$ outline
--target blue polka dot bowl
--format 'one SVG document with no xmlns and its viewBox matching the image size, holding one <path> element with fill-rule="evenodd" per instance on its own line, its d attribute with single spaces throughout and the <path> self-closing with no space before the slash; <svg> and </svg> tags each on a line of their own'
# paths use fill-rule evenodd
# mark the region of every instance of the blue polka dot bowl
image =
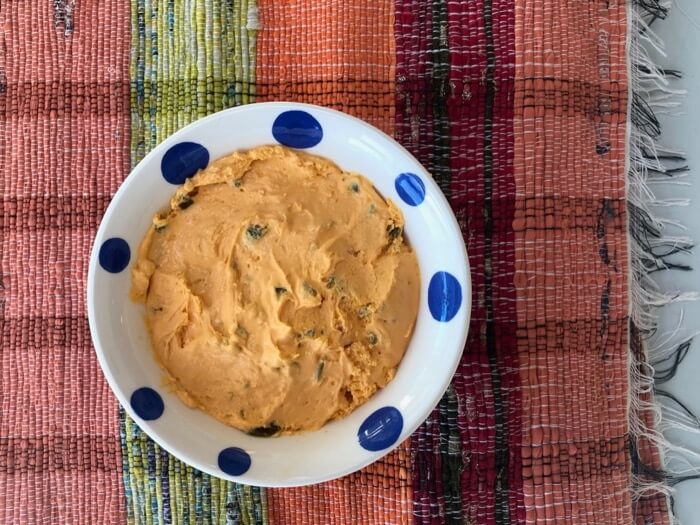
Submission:
<svg viewBox="0 0 700 525">
<path fill-rule="evenodd" d="M 174 455 L 208 474 L 244 483 L 265 486 L 297 486 L 320 482 L 349 474 L 384 456 L 408 437 L 429 415 L 445 391 L 457 367 L 465 344 L 470 312 L 471 283 L 466 252 L 458 224 L 444 196 L 426 170 L 410 154 L 388 136 L 368 124 L 340 112 L 314 106 L 289 103 L 263 103 L 227 110 L 197 121 L 169 137 L 144 158 L 118 190 L 106 212 L 95 239 L 88 273 L 88 298 L 89 320 L 95 349 L 106 378 L 122 405 L 148 435 Z M 272 438 L 254 437 L 227 426 L 200 411 L 188 408 L 163 385 L 163 375 L 153 356 L 143 317 L 143 306 L 129 300 L 130 272 L 138 245 L 151 224 L 152 216 L 167 204 L 176 187 L 213 160 L 235 151 L 277 143 L 329 158 L 345 170 L 361 173 L 400 208 L 405 218 L 405 235 L 417 253 L 422 276 L 420 307 L 412 340 L 393 380 L 361 407 L 341 420 L 330 422 L 318 431 Z"/>
</svg>

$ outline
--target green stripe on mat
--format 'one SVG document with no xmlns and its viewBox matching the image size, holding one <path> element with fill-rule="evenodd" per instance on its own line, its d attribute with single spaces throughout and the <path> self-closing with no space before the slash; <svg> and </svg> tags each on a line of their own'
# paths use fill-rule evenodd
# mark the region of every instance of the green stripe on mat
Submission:
<svg viewBox="0 0 700 525">
<path fill-rule="evenodd" d="M 132 135 L 131 139 L 132 165 L 138 163 L 146 153 L 172 133 L 191 122 L 216 111 L 255 101 L 255 54 L 256 30 L 246 28 L 249 24 L 249 14 L 257 9 L 254 0 L 131 0 L 132 37 L 130 62 Z"/>
<path fill-rule="evenodd" d="M 131 86 L 131 161 L 134 166 L 155 146 L 178 129 L 209 113 L 254 101 L 256 30 L 247 28 L 249 16 L 256 8 L 255 2 L 246 0 L 131 0 L 132 34 L 130 64 Z M 267 524 L 267 503 L 264 489 L 235 484 L 201 473 L 171 456 L 157 445 L 122 411 L 120 419 L 124 485 L 129 523 L 153 525 L 166 523 Z"/>
<path fill-rule="evenodd" d="M 120 420 L 125 490 L 127 503 L 128 523 L 153 525 L 169 523 L 189 523 L 262 525 L 267 524 L 267 502 L 264 489 L 228 482 L 200 472 L 173 457 L 159 447 L 122 411 Z"/>
</svg>

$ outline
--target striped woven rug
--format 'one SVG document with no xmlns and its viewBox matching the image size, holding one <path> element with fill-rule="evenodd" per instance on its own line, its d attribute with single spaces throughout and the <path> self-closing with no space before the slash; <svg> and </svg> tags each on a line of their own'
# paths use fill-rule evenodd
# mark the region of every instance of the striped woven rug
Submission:
<svg viewBox="0 0 700 525">
<path fill-rule="evenodd" d="M 650 441 L 640 441 L 634 431 L 652 420 L 630 408 L 634 342 L 641 337 L 629 321 L 631 274 L 627 198 L 629 78 L 628 61 L 628 7 L 623 0 L 314 0 L 0 0 L 0 356 L 0 522 L 53 524 L 194 523 L 249 524 L 506 524 L 511 523 L 670 524 L 667 495 L 653 487 L 660 457 Z M 313 487 L 274 490 L 238 485 L 200 473 L 159 449 L 120 409 L 97 364 L 87 326 L 85 288 L 88 254 L 104 209 L 131 167 L 168 135 L 201 116 L 236 105 L 273 100 L 310 102 L 349 112 L 393 135 L 429 169 L 449 200 L 463 230 L 473 274 L 473 311 L 468 343 L 454 381 L 428 420 L 395 452 L 358 473 Z"/>
</svg>

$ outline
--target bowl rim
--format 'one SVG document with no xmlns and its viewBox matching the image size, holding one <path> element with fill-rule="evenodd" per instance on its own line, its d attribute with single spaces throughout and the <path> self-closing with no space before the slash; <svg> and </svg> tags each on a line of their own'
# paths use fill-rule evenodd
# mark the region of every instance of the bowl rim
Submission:
<svg viewBox="0 0 700 525">
<path fill-rule="evenodd" d="M 391 136 L 366 121 L 341 111 L 318 105 L 288 101 L 272 101 L 268 102 L 256 102 L 225 109 L 195 120 L 164 138 L 143 157 L 130 171 L 111 198 L 94 236 L 89 261 L 86 292 L 87 298 L 88 321 L 93 347 L 102 371 L 110 388 L 125 411 L 148 436 L 163 449 L 186 464 L 215 477 L 241 484 L 273 488 L 296 487 L 307 486 L 337 479 L 358 471 L 379 460 L 401 446 L 431 414 L 450 385 L 460 364 L 468 336 L 472 310 L 472 283 L 471 270 L 462 232 L 449 202 L 429 172 L 410 152 Z M 404 413 L 404 425 L 401 434 L 406 436 L 385 449 L 372 452 L 364 459 L 337 471 L 310 479 L 289 481 L 283 478 L 278 483 L 257 479 L 247 473 L 240 476 L 232 476 L 194 460 L 187 452 L 170 445 L 151 424 L 136 415 L 126 394 L 107 363 L 106 353 L 102 347 L 99 336 L 100 329 L 95 308 L 95 294 L 99 249 L 96 241 L 104 237 L 106 229 L 117 209 L 117 204 L 132 185 L 138 184 L 139 174 L 152 159 L 160 155 L 167 144 L 181 135 L 189 134 L 225 116 L 258 111 L 264 107 L 274 107 L 286 110 L 302 109 L 331 115 L 354 122 L 373 134 L 378 134 L 397 148 L 420 168 L 424 176 L 422 180 L 431 189 L 434 196 L 447 211 L 451 225 L 463 241 L 455 247 L 464 265 L 463 300 L 462 307 L 465 311 L 464 325 L 461 330 L 460 351 L 449 367 L 449 373 L 444 373 L 439 389 L 429 404 L 432 408 L 424 413 L 407 417 Z M 233 148 L 226 155 L 239 150 Z"/>
</svg>

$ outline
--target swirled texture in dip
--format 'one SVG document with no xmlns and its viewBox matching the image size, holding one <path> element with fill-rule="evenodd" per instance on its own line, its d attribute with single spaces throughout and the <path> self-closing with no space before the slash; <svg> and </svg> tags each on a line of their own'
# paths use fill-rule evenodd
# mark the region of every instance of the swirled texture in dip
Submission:
<svg viewBox="0 0 700 525">
<path fill-rule="evenodd" d="M 190 179 L 174 194 L 168 210 L 156 216 L 139 250 L 132 276 L 132 299 L 145 303 L 146 321 L 154 352 L 174 390 L 184 402 L 236 428 L 262 436 L 316 429 L 328 421 L 348 414 L 391 380 L 405 352 L 416 320 L 419 296 L 419 271 L 416 256 L 403 237 L 403 218 L 398 208 L 378 194 L 370 182 L 358 174 L 345 172 L 326 159 L 275 146 L 265 146 L 219 159 Z"/>
</svg>

